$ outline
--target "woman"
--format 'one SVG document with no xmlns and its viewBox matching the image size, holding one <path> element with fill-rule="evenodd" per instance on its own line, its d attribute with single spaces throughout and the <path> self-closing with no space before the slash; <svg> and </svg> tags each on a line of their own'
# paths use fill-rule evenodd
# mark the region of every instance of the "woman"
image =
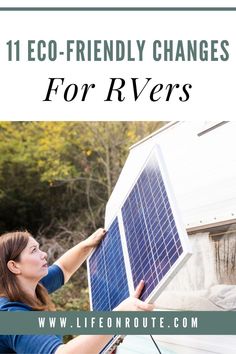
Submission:
<svg viewBox="0 0 236 354">
<path fill-rule="evenodd" d="M 38 242 L 27 232 L 16 232 L 5 234 L 0 237 L 0 310 L 5 311 L 55 310 L 48 294 L 56 290 L 66 283 L 89 255 L 94 247 L 98 245 L 106 234 L 105 230 L 100 228 L 89 237 L 69 250 L 56 261 L 52 266 L 48 267 L 47 262 L 47 254 L 40 250 Z M 110 335 L 90 335 L 80 336 L 73 339 L 66 344 L 63 344 L 61 337 L 54 335 L 0 335 L 0 353 L 43 354 L 49 354 L 53 353 L 60 354 L 97 354 L 106 344 L 113 337 Z M 147 304 L 138 299 L 142 291 L 144 285 L 143 280 L 138 286 L 133 296 L 125 300 L 115 309 L 120 311 L 129 310 L 150 311 L 154 309 L 153 305 Z"/>
</svg>

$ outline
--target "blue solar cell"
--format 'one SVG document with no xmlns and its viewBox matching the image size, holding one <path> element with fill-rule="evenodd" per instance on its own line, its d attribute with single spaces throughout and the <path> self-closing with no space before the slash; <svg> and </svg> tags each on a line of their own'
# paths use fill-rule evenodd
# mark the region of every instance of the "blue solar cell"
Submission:
<svg viewBox="0 0 236 354">
<path fill-rule="evenodd" d="M 121 302 L 129 296 L 129 292 L 124 260 L 119 229 L 118 220 L 116 217 L 108 231 L 104 239 L 96 249 L 90 258 L 89 262 L 90 276 L 90 283 L 91 289 L 93 310 L 102 311 L 112 310 L 114 308 Z"/>
<path fill-rule="evenodd" d="M 130 262 L 134 285 L 135 288 L 142 278 L 145 280 L 145 288 L 140 299 L 145 300 L 159 283 L 179 257 L 183 251 L 175 223 L 174 218 L 156 155 L 153 151 L 144 168 L 121 209 Z"/>
<path fill-rule="evenodd" d="M 109 300 L 108 295 L 106 283 L 106 278 L 105 263 L 103 253 L 103 245 L 101 244 L 96 250 L 96 257 L 95 255 L 91 257 L 90 264 L 90 275 L 91 289 L 93 296 L 93 306 L 95 309 L 99 309 L 103 308 L 104 304 L 109 304 Z"/>
</svg>

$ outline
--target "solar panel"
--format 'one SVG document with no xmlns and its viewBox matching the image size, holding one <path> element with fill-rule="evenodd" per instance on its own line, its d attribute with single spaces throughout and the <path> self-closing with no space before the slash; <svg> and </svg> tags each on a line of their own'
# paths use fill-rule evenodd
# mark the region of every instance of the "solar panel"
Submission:
<svg viewBox="0 0 236 354">
<path fill-rule="evenodd" d="M 118 219 L 115 218 L 108 230 L 106 237 L 96 249 L 95 251 L 91 256 L 89 261 L 90 283 L 92 298 L 92 307 L 94 310 L 101 311 L 111 310 L 118 305 L 118 304 L 129 296 L 129 291 L 122 248 L 119 228 Z"/>
<path fill-rule="evenodd" d="M 127 243 L 128 250 L 134 285 L 135 288 L 143 278 L 146 285 L 141 297 L 142 300 L 146 300 L 151 293 L 177 260 L 183 251 L 170 204 L 160 170 L 156 154 L 153 152 L 149 158 L 144 168 L 121 209 Z"/>
<path fill-rule="evenodd" d="M 146 161 L 139 169 L 138 173 L 134 176 L 132 185 L 129 190 L 128 194 L 124 195 L 123 202 L 115 211 L 115 217 L 110 224 L 107 235 L 88 260 L 88 268 L 91 306 L 92 310 L 111 310 L 132 293 L 142 278 L 145 282 L 145 287 L 140 299 L 152 303 L 169 281 L 190 255 L 188 239 L 186 232 L 181 222 L 176 206 L 160 150 L 156 145 L 147 157 Z"/>
</svg>

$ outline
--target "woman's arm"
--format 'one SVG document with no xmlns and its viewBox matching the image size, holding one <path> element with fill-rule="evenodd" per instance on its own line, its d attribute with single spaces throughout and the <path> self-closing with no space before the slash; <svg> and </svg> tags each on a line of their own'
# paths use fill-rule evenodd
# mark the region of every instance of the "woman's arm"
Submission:
<svg viewBox="0 0 236 354">
<path fill-rule="evenodd" d="M 89 255 L 94 247 L 96 247 L 101 241 L 105 235 L 106 233 L 105 229 L 101 228 L 100 228 L 89 237 L 75 246 L 70 249 L 55 262 L 62 270 L 64 274 L 65 284 L 70 278 L 86 259 Z"/>
<path fill-rule="evenodd" d="M 82 335 L 80 336 L 75 338 L 71 340 L 66 344 L 60 345 L 55 352 L 55 354 L 98 354 L 105 346 L 110 340 L 113 336 L 111 335 Z"/>
<path fill-rule="evenodd" d="M 66 344 L 59 346 L 55 352 L 55 354 L 98 354 L 105 346 L 109 342 L 113 335 L 82 335 L 75 338 L 70 341 Z M 115 309 L 115 311 L 152 311 L 155 307 L 154 305 L 145 303 L 140 300 L 139 299 L 145 283 L 141 281 L 135 291 L 134 295 L 125 300 L 119 305 Z"/>
</svg>

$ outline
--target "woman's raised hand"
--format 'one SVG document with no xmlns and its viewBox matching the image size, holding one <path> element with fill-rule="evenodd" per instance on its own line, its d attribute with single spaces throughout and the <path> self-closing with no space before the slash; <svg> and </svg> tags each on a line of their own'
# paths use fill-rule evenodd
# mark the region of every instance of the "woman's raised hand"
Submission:
<svg viewBox="0 0 236 354">
<path fill-rule="evenodd" d="M 99 244 L 105 236 L 106 232 L 107 231 L 103 228 L 99 228 L 90 236 L 85 240 L 83 241 L 87 247 L 92 248 L 98 246 Z"/>
</svg>

